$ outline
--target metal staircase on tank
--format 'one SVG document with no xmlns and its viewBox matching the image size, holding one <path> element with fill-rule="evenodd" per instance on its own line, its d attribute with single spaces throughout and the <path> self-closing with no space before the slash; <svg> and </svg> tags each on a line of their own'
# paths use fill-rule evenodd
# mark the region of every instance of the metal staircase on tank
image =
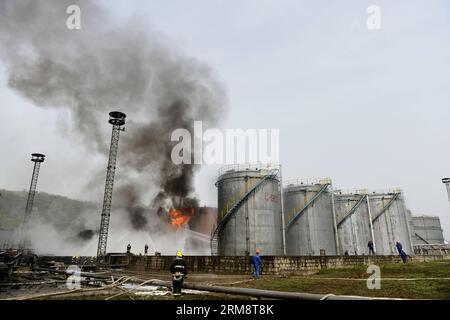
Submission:
<svg viewBox="0 0 450 320">
<path fill-rule="evenodd" d="M 360 206 L 365 199 L 366 199 L 367 195 L 365 194 L 363 195 L 362 195 L 358 201 L 349 211 L 338 223 L 337 221 L 337 227 L 338 227 L 354 213 Z"/>
<path fill-rule="evenodd" d="M 429 242 L 424 238 L 419 235 L 420 234 L 414 233 L 415 236 L 424 242 L 425 242 L 425 244 L 430 246 L 431 249 L 436 249 L 436 246 L 433 244 Z M 439 247 L 438 248 L 439 250 Z"/>
<path fill-rule="evenodd" d="M 429 246 L 430 249 L 438 249 L 439 251 L 439 245 L 435 246 L 437 245 L 432 244 L 424 238 L 417 233 L 415 233 L 415 236 L 421 240 L 424 241 L 426 246 Z"/>
<path fill-rule="evenodd" d="M 322 193 L 326 191 L 331 184 L 332 183 L 327 183 L 323 185 L 323 186 L 315 196 L 298 212 L 294 216 L 288 223 L 286 227 L 286 230 L 291 227 L 296 220 L 300 217 L 302 213 L 306 211 L 306 209 L 310 207 L 316 200 L 318 198 L 319 198 Z"/>
<path fill-rule="evenodd" d="M 421 240 L 425 242 L 425 244 L 431 245 L 431 248 L 433 248 L 432 244 L 431 244 L 425 239 L 419 235 L 420 234 L 415 233 L 415 236 L 419 238 Z"/>
<path fill-rule="evenodd" d="M 211 255 L 215 256 L 218 255 L 219 236 L 221 231 L 226 224 L 232 217 L 234 214 L 240 207 L 249 197 L 252 194 L 266 181 L 271 178 L 273 178 L 277 176 L 279 172 L 279 168 L 274 168 L 276 169 L 272 169 L 257 183 L 241 198 L 235 203 L 232 206 L 226 213 L 221 220 L 213 233 L 212 232 L 210 246 L 211 244 Z"/>
<path fill-rule="evenodd" d="M 385 213 L 389 208 L 398 198 L 401 194 L 401 192 L 396 192 L 398 193 L 395 193 L 391 200 L 387 203 L 377 215 L 372 219 L 372 223 L 373 223 Z"/>
</svg>

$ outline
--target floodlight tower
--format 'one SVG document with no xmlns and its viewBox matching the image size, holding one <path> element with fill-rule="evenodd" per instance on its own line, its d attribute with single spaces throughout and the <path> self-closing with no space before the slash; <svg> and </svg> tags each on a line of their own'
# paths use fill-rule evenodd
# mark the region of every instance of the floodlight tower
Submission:
<svg viewBox="0 0 450 320">
<path fill-rule="evenodd" d="M 43 163 L 45 159 L 45 155 L 38 153 L 33 153 L 32 156 L 31 161 L 34 162 L 34 166 L 28 195 L 23 224 L 22 223 L 21 237 L 21 241 L 19 245 L 21 249 L 25 249 L 29 244 L 27 238 L 28 226 L 32 211 L 34 199 L 35 195 L 39 172 L 41 163 Z"/>
<path fill-rule="evenodd" d="M 450 178 L 443 178 L 442 181 L 445 184 L 447 191 L 449 199 L 450 202 Z"/>
<path fill-rule="evenodd" d="M 119 132 L 126 130 L 122 127 L 125 123 L 126 116 L 123 112 L 114 111 L 109 113 L 110 118 L 109 123 L 113 126 L 107 171 L 103 205 L 101 217 L 101 223 L 99 233 L 99 237 L 97 255 L 98 260 L 101 261 L 106 254 L 107 241 L 109 228 L 111 205 L 115 171 L 119 139 Z"/>
</svg>

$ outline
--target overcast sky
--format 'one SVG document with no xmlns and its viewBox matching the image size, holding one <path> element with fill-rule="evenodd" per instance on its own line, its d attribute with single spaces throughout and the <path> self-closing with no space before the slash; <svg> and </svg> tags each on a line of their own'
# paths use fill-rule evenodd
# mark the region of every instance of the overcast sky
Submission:
<svg viewBox="0 0 450 320">
<path fill-rule="evenodd" d="M 156 28 L 186 54 L 210 64 L 228 92 L 230 111 L 223 119 L 222 128 L 280 128 L 280 159 L 283 166 L 283 179 L 331 176 L 336 187 L 346 189 L 357 188 L 384 189 L 397 187 L 404 190 L 408 206 L 415 214 L 440 215 L 446 238 L 450 240 L 450 206 L 441 178 L 450 174 L 450 1 L 335 1 L 235 0 L 231 1 L 193 0 L 108 1 L 109 7 L 119 19 L 144 19 L 150 28 Z M 0 188 L 19 190 L 28 188 L 32 167 L 29 156 L 32 151 L 48 154 L 37 189 L 76 198 L 82 197 L 88 178 L 106 163 L 106 157 L 88 154 L 71 132 L 72 128 L 69 111 L 37 108 L 8 88 L 4 66 L 0 66 L 0 149 Z M 205 166 L 197 177 L 196 185 L 202 204 L 217 206 L 215 184 L 217 167 Z M 369 5 L 378 5 L 381 9 L 381 30 L 369 30 L 366 26 L 367 15 L 366 10 Z"/>
</svg>

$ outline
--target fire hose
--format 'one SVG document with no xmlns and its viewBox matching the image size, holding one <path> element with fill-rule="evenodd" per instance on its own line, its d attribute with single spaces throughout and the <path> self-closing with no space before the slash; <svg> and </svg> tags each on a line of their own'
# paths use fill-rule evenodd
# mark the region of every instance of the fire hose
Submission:
<svg viewBox="0 0 450 320">
<path fill-rule="evenodd" d="M 184 283 L 182 288 L 201 291 L 205 291 L 218 293 L 238 295 L 249 296 L 260 298 L 299 300 L 371 300 L 376 298 L 358 296 L 341 295 L 327 294 L 300 293 L 298 292 L 286 292 L 270 290 L 236 287 L 228 287 L 204 284 L 188 283 Z M 126 282 L 138 284 L 138 286 L 147 285 L 160 286 L 169 288 L 173 287 L 171 281 L 165 281 L 157 279 L 140 279 L 133 277 L 131 277 L 122 282 L 122 284 Z M 91 273 L 81 273 L 80 276 L 101 279 L 106 281 L 111 279 L 111 276 Z M 37 270 L 61 273 L 66 273 L 63 271 L 59 271 L 40 268 Z M 115 295 L 114 297 L 129 293 L 135 289 Z"/>
</svg>

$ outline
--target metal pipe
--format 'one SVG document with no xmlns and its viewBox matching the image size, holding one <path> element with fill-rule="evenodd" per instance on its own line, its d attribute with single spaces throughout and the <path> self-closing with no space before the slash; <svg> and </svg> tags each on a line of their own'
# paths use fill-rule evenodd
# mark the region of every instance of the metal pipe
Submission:
<svg viewBox="0 0 450 320">
<path fill-rule="evenodd" d="M 403 217 L 406 223 L 406 225 L 408 236 L 408 241 L 410 249 L 410 255 L 414 255 L 413 245 L 412 238 L 412 232 L 410 226 L 410 221 L 408 211 L 406 207 L 405 200 L 403 192 L 402 191 L 400 197 L 401 201 L 403 210 Z"/>
<path fill-rule="evenodd" d="M 376 254 L 376 246 L 374 236 L 374 232 L 373 228 L 372 217 L 370 203 L 369 195 L 367 192 L 366 197 L 367 206 L 369 217 L 369 224 L 371 235 L 371 240 L 373 244 L 374 251 Z"/>
<path fill-rule="evenodd" d="M 334 192 L 331 186 L 331 202 L 332 206 L 333 224 L 333 230 L 335 239 L 336 255 L 340 255 L 339 241 L 338 234 L 337 226 L 336 213 L 335 207 Z"/>
<path fill-rule="evenodd" d="M 252 255 L 255 253 L 250 253 L 250 232 L 249 213 L 249 206 L 248 208 L 249 201 L 245 201 L 245 211 L 244 209 L 245 217 L 245 225 L 246 253 L 244 254 L 248 255 Z M 245 178 L 245 194 L 247 194 L 249 190 L 248 189 L 248 182 L 249 178 L 247 175 Z M 258 248 L 254 248 L 255 250 Z"/>
<path fill-rule="evenodd" d="M 286 236 L 285 234 L 286 230 L 285 223 L 284 208 L 283 189 L 282 171 L 281 164 L 279 165 L 280 181 L 280 194 L 281 200 L 280 198 L 281 207 L 282 227 L 282 241 L 283 251 L 283 255 L 286 255 Z"/>
<path fill-rule="evenodd" d="M 309 293 L 287 292 L 269 290 L 255 289 L 251 288 L 231 287 L 207 285 L 191 283 L 184 283 L 182 288 L 201 291 L 205 291 L 228 294 L 240 295 L 267 298 L 278 299 L 301 300 L 369 300 L 372 298 L 357 296 L 340 296 L 329 294 L 313 294 Z M 146 284 L 169 287 L 172 287 L 172 282 L 153 279 Z M 133 280 L 134 283 L 137 280 Z"/>
</svg>

